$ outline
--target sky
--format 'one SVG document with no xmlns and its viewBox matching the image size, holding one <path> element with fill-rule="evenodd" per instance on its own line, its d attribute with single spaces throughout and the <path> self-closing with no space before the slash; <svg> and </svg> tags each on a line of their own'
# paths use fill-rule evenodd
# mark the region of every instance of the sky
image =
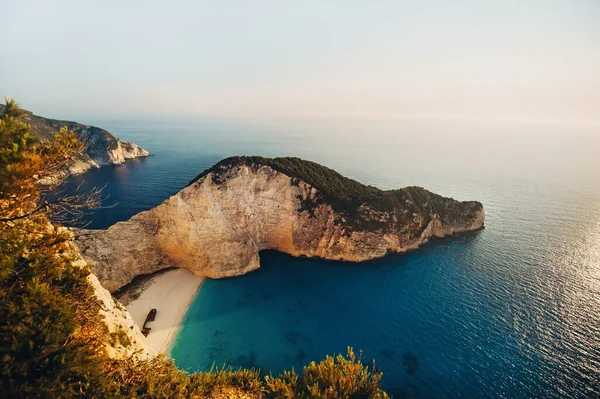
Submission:
<svg viewBox="0 0 600 399">
<path fill-rule="evenodd" d="M 600 121 L 600 0 L 524 0 L 316 1 L 256 0 L 170 1 L 0 0 L 0 96 L 13 98 L 36 114 L 58 118 L 217 116 L 306 117 L 528 119 Z"/>
</svg>

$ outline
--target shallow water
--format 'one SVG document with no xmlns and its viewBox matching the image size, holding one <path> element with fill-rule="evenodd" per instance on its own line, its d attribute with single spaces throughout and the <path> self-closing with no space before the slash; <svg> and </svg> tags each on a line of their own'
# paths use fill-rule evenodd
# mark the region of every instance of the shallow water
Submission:
<svg viewBox="0 0 600 399">
<path fill-rule="evenodd" d="M 70 187 L 86 179 L 85 187 L 106 184 L 107 204 L 118 202 L 116 207 L 100 210 L 88 219 L 92 227 L 102 228 L 155 205 L 187 184 L 191 178 L 220 159 L 230 155 L 299 156 L 322 163 L 364 183 L 387 189 L 417 184 L 444 195 L 483 202 L 486 212 L 486 229 L 463 236 L 434 241 L 412 253 L 393 256 L 359 265 L 310 259 L 295 259 L 277 252 L 261 252 L 261 269 L 242 277 L 206 281 L 189 310 L 171 354 L 178 366 L 190 370 L 207 370 L 212 363 L 261 368 L 264 373 L 300 366 L 330 353 L 345 352 L 347 345 L 363 351 L 363 361 L 376 360 L 377 367 L 384 372 L 384 387 L 396 397 L 600 397 L 600 127 L 445 121 L 287 121 L 197 120 L 177 123 L 104 121 L 97 124 L 150 150 L 155 156 L 119 167 L 100 169 L 75 178 Z"/>
</svg>

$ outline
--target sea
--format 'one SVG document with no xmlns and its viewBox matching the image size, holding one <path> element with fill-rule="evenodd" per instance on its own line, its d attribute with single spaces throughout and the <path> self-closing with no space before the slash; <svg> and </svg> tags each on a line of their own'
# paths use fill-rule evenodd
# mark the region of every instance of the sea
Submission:
<svg viewBox="0 0 600 399">
<path fill-rule="evenodd" d="M 293 368 L 298 372 L 308 363 L 353 349 L 362 362 L 383 373 L 382 386 L 395 398 L 600 398 L 600 124 L 563 121 L 505 121 L 421 119 L 301 119 L 223 118 L 168 119 L 158 118 L 88 121 L 149 150 L 153 156 L 91 171 L 67 181 L 66 189 L 104 187 L 104 207 L 84 217 L 89 228 L 104 228 L 155 206 L 187 185 L 196 175 L 225 157 L 236 155 L 295 156 L 320 163 L 362 183 L 388 190 L 417 184 L 447 197 L 483 202 L 486 214 L 486 229 L 454 237 L 433 240 L 417 250 L 360 264 L 296 258 L 273 251 L 261 252 L 261 269 L 240 277 L 205 281 L 189 308 L 170 354 L 178 367 L 191 372 L 225 366 L 259 368 L 265 376 Z"/>
</svg>

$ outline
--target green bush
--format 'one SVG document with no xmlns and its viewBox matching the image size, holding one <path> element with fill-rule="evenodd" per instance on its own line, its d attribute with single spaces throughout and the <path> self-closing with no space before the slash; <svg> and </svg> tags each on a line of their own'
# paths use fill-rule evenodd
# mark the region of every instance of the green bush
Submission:
<svg viewBox="0 0 600 399">
<path fill-rule="evenodd" d="M 304 368 L 300 377 L 293 372 L 285 372 L 282 376 L 274 378 L 272 376 L 266 378 L 266 390 L 268 398 L 277 399 L 378 399 L 388 398 L 387 394 L 381 390 L 380 384 L 382 373 L 372 372 L 368 366 L 362 364 L 353 352 L 352 348 L 348 348 L 347 358 L 342 355 L 332 356 L 327 356 L 325 360 L 318 363 L 313 362 Z"/>
</svg>

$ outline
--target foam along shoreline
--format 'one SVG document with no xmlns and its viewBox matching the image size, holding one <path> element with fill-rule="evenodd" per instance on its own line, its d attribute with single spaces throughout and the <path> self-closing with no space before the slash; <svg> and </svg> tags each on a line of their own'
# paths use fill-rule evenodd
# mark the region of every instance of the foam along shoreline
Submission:
<svg viewBox="0 0 600 399">
<path fill-rule="evenodd" d="M 151 328 L 149 335 L 144 339 L 148 348 L 156 354 L 169 354 L 170 349 L 177 335 L 185 314 L 204 278 L 196 276 L 187 269 L 173 269 L 152 276 L 138 288 L 134 298 L 130 298 L 130 293 L 124 293 L 122 301 L 136 324 L 141 330 L 148 314 L 151 309 L 157 309 L 156 317 L 154 321 L 147 323 L 147 327 Z"/>
</svg>

